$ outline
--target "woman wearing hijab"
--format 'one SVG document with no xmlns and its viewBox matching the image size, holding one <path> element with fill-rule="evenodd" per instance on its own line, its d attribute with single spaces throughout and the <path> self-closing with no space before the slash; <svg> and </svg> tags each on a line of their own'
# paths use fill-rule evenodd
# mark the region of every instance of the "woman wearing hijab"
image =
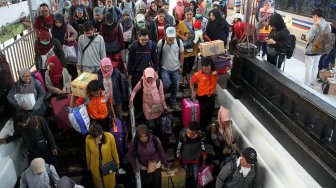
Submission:
<svg viewBox="0 0 336 188">
<path fill-rule="evenodd" d="M 24 68 L 19 71 L 19 79 L 14 85 L 10 91 L 7 96 L 7 98 L 9 102 L 16 110 L 17 111 L 23 110 L 24 111 L 28 111 L 31 115 L 35 115 L 44 116 L 46 107 L 43 101 L 45 94 L 44 90 L 40 82 L 37 80 L 31 77 L 31 73 L 29 69 L 28 68 Z M 32 109 L 28 108 L 23 104 L 20 105 L 14 96 L 17 94 L 33 94 L 35 98 L 35 104 L 34 104 Z"/>
<path fill-rule="evenodd" d="M 83 25 L 85 22 L 90 21 L 87 14 L 86 15 L 85 7 L 83 5 L 79 5 L 76 9 L 74 16 L 74 18 L 72 24 L 71 24 L 77 32 L 79 36 L 83 34 L 84 34 L 84 30 Z"/>
<path fill-rule="evenodd" d="M 108 132 L 104 132 L 100 124 L 96 123 L 90 126 L 89 135 L 87 136 L 85 141 L 86 145 L 86 158 L 88 170 L 91 172 L 93 183 L 95 188 L 115 188 L 116 184 L 115 172 L 109 174 L 104 176 L 101 173 L 100 169 L 100 165 L 113 161 L 116 163 L 118 168 L 120 163 L 119 159 L 115 140 L 114 136 Z"/>
<path fill-rule="evenodd" d="M 110 92 L 108 93 L 113 93 L 113 101 L 114 111 L 119 118 L 121 118 L 122 114 L 122 104 L 127 101 L 127 97 L 126 88 L 123 76 L 118 69 L 113 69 L 113 67 L 110 59 L 108 58 L 104 58 L 101 60 L 101 64 L 100 66 L 101 68 L 97 73 L 100 84 L 101 89 Z"/>
<path fill-rule="evenodd" d="M 156 1 L 152 1 L 148 10 L 146 14 L 146 18 L 147 18 L 149 22 L 152 22 L 155 18 L 157 15 L 158 6 Z"/>
<path fill-rule="evenodd" d="M 161 188 L 161 169 L 162 163 L 166 168 L 168 165 L 162 145 L 159 138 L 151 134 L 150 133 L 147 126 L 143 124 L 137 126 L 136 130 L 136 134 L 129 146 L 129 160 L 132 165 L 133 171 L 135 173 L 140 173 L 141 181 L 141 186 L 145 188 Z M 139 163 L 135 162 L 138 157 Z"/>
<path fill-rule="evenodd" d="M 121 50 L 125 48 L 125 44 L 123 36 L 123 33 L 120 24 L 115 20 L 113 15 L 111 13 L 107 13 L 105 16 L 105 23 L 103 23 L 101 27 L 99 32 L 102 37 L 104 38 L 105 44 L 106 53 L 107 57 L 109 57 L 114 64 L 113 65 L 114 68 L 118 68 L 122 73 L 126 72 L 124 64 L 121 57 Z"/>
<path fill-rule="evenodd" d="M 135 23 L 131 16 L 131 12 L 127 9 L 124 9 L 123 14 L 123 18 L 120 24 L 123 32 L 123 36 L 125 44 L 125 47 L 122 52 L 121 51 L 123 61 L 127 64 L 128 62 L 128 48 L 129 46 L 136 37 L 137 36 L 132 36 L 136 33 L 134 31 L 133 33 L 133 28 L 135 28 Z"/>
<path fill-rule="evenodd" d="M 195 32 L 193 28 L 194 23 L 193 18 L 193 11 L 190 7 L 186 7 L 188 8 L 185 8 L 185 20 L 180 22 L 177 26 L 176 30 L 176 34 L 178 38 L 179 38 L 183 41 L 184 47 L 184 61 L 183 66 L 180 67 L 183 69 L 182 75 L 183 77 L 182 83 L 182 86 L 185 87 L 187 80 L 188 79 L 193 67 L 196 55 L 198 54 L 198 46 L 193 43 Z"/>
<path fill-rule="evenodd" d="M 59 59 L 55 56 L 52 56 L 48 58 L 48 69 L 45 75 L 45 81 L 46 87 L 48 92 L 46 98 L 50 98 L 54 96 L 62 95 L 63 94 L 70 93 L 70 89 L 71 77 L 66 68 L 63 68 L 62 64 L 61 64 Z"/>
<path fill-rule="evenodd" d="M 221 161 L 221 166 L 225 164 L 226 158 L 230 157 L 234 154 L 236 154 L 237 145 L 236 144 L 234 137 L 232 128 L 231 113 L 228 109 L 221 106 L 218 112 L 218 119 L 217 123 L 212 125 L 211 128 L 211 138 L 217 158 Z"/>
<path fill-rule="evenodd" d="M 55 55 L 59 58 L 63 67 L 67 67 L 66 65 L 65 58 L 61 43 L 56 39 L 52 38 L 51 37 L 50 33 L 46 31 L 41 31 L 38 36 L 37 40 L 36 40 L 34 45 L 35 49 L 35 66 L 38 71 L 40 71 L 43 76 L 44 76 L 47 69 L 48 64 L 47 62 L 48 58 Z"/>
<path fill-rule="evenodd" d="M 183 0 L 177 0 L 177 4 L 174 8 L 173 11 L 173 15 L 176 21 L 176 23 L 178 23 L 182 21 L 183 21 L 184 17 L 183 18 L 185 6 L 183 4 Z"/>
<path fill-rule="evenodd" d="M 210 19 L 207 25 L 206 31 L 206 35 L 208 36 L 210 40 L 220 40 L 224 41 L 224 46 L 228 45 L 227 44 L 227 39 L 229 35 L 229 25 L 226 20 L 222 18 L 221 13 L 218 9 L 213 9 L 210 13 L 209 15 Z"/>
<path fill-rule="evenodd" d="M 130 99 L 129 103 L 129 107 L 133 109 L 133 101 L 135 96 L 138 91 L 142 89 L 143 93 L 142 97 L 143 101 L 143 112 L 146 118 L 152 126 L 155 120 L 159 118 L 163 112 L 167 110 L 163 88 L 163 84 L 161 80 L 159 79 L 157 74 L 153 68 L 146 68 L 141 79 L 136 85 L 133 89 Z"/>
<path fill-rule="evenodd" d="M 76 40 L 78 36 L 78 35 L 75 29 L 69 24 L 68 24 L 64 21 L 64 17 L 60 14 L 56 14 L 55 16 L 54 14 L 54 21 L 53 25 L 51 29 L 52 38 L 57 40 L 62 44 L 60 45 L 74 46 L 77 53 L 78 47 Z M 72 77 L 72 79 L 75 79 L 78 75 L 76 66 L 77 62 L 74 62 L 66 61 L 67 65 L 67 68 Z"/>
</svg>

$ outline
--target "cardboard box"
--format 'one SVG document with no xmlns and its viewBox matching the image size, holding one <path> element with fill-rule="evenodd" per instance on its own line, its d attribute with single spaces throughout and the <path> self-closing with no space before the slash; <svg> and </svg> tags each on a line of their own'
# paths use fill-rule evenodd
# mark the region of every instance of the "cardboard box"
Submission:
<svg viewBox="0 0 336 188">
<path fill-rule="evenodd" d="M 185 187 L 186 177 L 186 173 L 184 169 L 180 166 L 174 166 L 172 169 L 167 172 L 168 171 L 163 170 L 161 171 L 162 179 L 162 183 L 161 188 L 168 188 L 168 184 L 169 182 L 169 187 L 173 187 L 170 180 L 169 179 L 169 175 L 168 175 L 169 173 L 172 178 L 174 185 L 175 188 L 183 188 Z"/>
<path fill-rule="evenodd" d="M 71 83 L 71 90 L 73 95 L 76 96 L 85 98 L 87 97 L 86 92 L 87 94 L 87 87 L 89 82 L 93 80 L 97 80 L 98 78 L 99 77 L 95 74 L 84 72 L 74 80 Z"/>
<path fill-rule="evenodd" d="M 220 40 L 213 40 L 215 41 L 200 43 L 199 45 L 201 54 L 205 57 L 214 55 L 218 54 L 222 54 L 226 52 L 226 51 L 224 47 L 224 42 Z"/>
<path fill-rule="evenodd" d="M 336 95 L 336 80 L 333 78 L 328 78 L 329 89 L 328 92 L 329 95 Z"/>
</svg>

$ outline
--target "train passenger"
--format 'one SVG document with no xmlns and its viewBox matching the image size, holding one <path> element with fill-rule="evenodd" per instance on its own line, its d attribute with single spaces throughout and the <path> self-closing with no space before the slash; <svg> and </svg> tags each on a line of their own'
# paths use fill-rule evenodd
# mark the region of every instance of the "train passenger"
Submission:
<svg viewBox="0 0 336 188">
<path fill-rule="evenodd" d="M 327 54 L 321 56 L 319 64 L 319 70 L 324 69 L 328 69 L 330 67 L 335 67 L 336 50 L 336 42 L 335 42 L 331 51 Z M 331 25 L 331 31 L 335 36 L 336 39 L 336 21 L 334 21 Z"/>
<path fill-rule="evenodd" d="M 146 19 L 151 23 L 155 18 L 157 16 L 158 6 L 156 1 L 151 1 L 149 9 L 147 11 L 146 15 Z"/>
<path fill-rule="evenodd" d="M 128 74 L 128 80 L 130 84 L 131 82 L 132 87 L 135 87 L 139 81 L 140 81 L 143 76 L 144 70 L 149 67 L 153 67 L 155 71 L 158 71 L 157 55 L 156 50 L 156 45 L 153 41 L 149 40 L 148 31 L 147 29 L 144 29 L 140 30 L 139 38 L 130 45 L 129 50 Z M 142 107 L 142 99 L 141 95 L 142 91 L 141 91 L 135 96 L 134 100 L 135 114 L 137 117 L 141 115 Z"/>
<path fill-rule="evenodd" d="M 31 161 L 29 168 L 26 169 L 21 175 L 20 184 L 20 188 L 29 188 L 33 187 L 36 188 L 53 187 L 57 187 L 59 182 L 59 177 L 54 166 L 46 163 L 44 159 L 42 158 L 35 158 L 35 159 Z"/>
<path fill-rule="evenodd" d="M 70 87 L 71 77 L 66 68 L 64 68 L 57 57 L 58 56 L 52 56 L 48 58 L 48 69 L 45 75 L 45 81 L 47 92 L 46 98 L 52 98 L 52 97 L 65 94 L 70 93 Z"/>
<path fill-rule="evenodd" d="M 317 9 L 312 12 L 312 15 L 314 23 L 308 32 L 307 37 L 308 44 L 307 45 L 305 51 L 305 84 L 308 86 L 313 87 L 315 83 L 316 77 L 318 73 L 318 65 L 321 55 L 314 52 L 313 51 L 313 46 L 320 34 L 319 30 L 321 29 L 322 30 L 326 32 L 330 32 L 331 30 L 330 26 L 323 17 L 323 10 L 319 9 Z"/>
<path fill-rule="evenodd" d="M 76 105 L 78 106 L 82 104 L 86 103 L 87 107 L 87 111 L 90 117 L 91 121 L 99 123 L 103 128 L 104 132 L 109 132 L 111 127 L 113 118 L 115 118 L 114 109 L 112 108 L 111 110 L 111 104 L 113 104 L 112 94 L 107 92 L 101 89 L 100 82 L 97 80 L 93 80 L 88 84 L 87 89 L 87 99 L 83 98 L 80 97 L 76 99 Z"/>
<path fill-rule="evenodd" d="M 85 30 L 84 27 L 84 23 L 90 20 L 88 16 L 86 10 L 85 12 L 85 7 L 83 5 L 79 5 L 81 6 L 77 7 L 75 12 L 73 22 L 71 24 L 77 32 L 79 37 L 82 33 L 83 35 Z"/>
<path fill-rule="evenodd" d="M 288 42 L 290 39 L 290 33 L 286 26 L 286 25 L 281 15 L 276 13 L 277 14 L 272 15 L 269 21 L 269 25 L 273 28 L 268 38 L 266 38 L 266 41 L 268 45 L 267 61 L 279 68 L 280 68 L 286 57 L 286 53 L 287 51 L 290 47 L 290 43 Z"/>
<path fill-rule="evenodd" d="M 210 13 L 209 15 L 210 19 L 207 25 L 206 31 L 206 35 L 208 36 L 210 40 L 220 40 L 224 41 L 224 46 L 226 46 L 228 41 L 229 33 L 229 25 L 226 20 L 221 17 L 221 14 L 219 10 L 217 9 L 213 9 Z"/>
<path fill-rule="evenodd" d="M 184 59 L 183 55 L 184 49 L 181 39 L 176 38 L 176 31 L 174 27 L 168 27 L 166 30 L 165 39 L 159 40 L 157 50 L 159 54 L 160 60 L 159 58 L 160 64 L 160 71 L 165 93 L 170 92 L 169 103 L 174 110 L 179 110 L 179 105 L 177 104 L 176 97 L 179 87 L 179 77 L 183 70 L 183 63 Z"/>
<path fill-rule="evenodd" d="M 260 9 L 258 17 L 259 17 L 259 21 L 257 26 L 258 36 L 257 47 L 259 48 L 257 49 L 258 55 L 262 49 L 262 53 L 261 56 L 264 60 L 266 58 L 267 50 L 267 44 L 265 40 L 269 35 L 271 30 L 270 26 L 269 25 L 269 20 L 271 16 L 274 12 L 274 10 L 275 9 L 271 8 L 271 5 L 269 1 L 267 1 L 263 4 L 265 5 Z"/>
<path fill-rule="evenodd" d="M 107 91 L 111 94 L 113 92 L 112 97 L 113 95 L 113 102 L 114 110 L 116 114 L 120 119 L 122 115 L 122 104 L 127 101 L 127 96 L 126 92 L 125 79 L 118 69 L 114 69 L 112 65 L 111 60 L 108 58 L 103 58 L 101 61 L 101 68 L 97 73 L 100 86 L 101 89 Z"/>
<path fill-rule="evenodd" d="M 51 29 L 52 38 L 56 39 L 62 44 L 60 45 L 74 46 L 77 52 L 78 46 L 76 41 L 78 36 L 77 32 L 71 25 L 66 23 L 63 16 L 60 14 L 56 14 L 54 17 L 54 23 Z M 76 66 L 77 62 L 76 58 L 72 61 L 68 60 L 67 62 L 66 60 L 67 67 L 66 67 L 73 79 L 77 78 L 78 75 Z"/>
<path fill-rule="evenodd" d="M 136 127 L 136 134 L 129 146 L 129 151 L 128 158 L 132 166 L 134 173 L 139 173 L 141 177 L 141 186 L 145 188 L 157 188 L 161 187 L 161 166 L 167 167 L 168 165 L 162 145 L 160 139 L 150 133 L 147 126 L 143 124 Z M 137 165 L 136 158 L 138 158 L 139 163 Z"/>
<path fill-rule="evenodd" d="M 157 17 L 152 21 L 150 26 L 149 29 L 149 37 L 153 42 L 157 43 L 157 42 L 165 37 L 165 29 L 170 26 L 173 26 L 173 22 L 172 24 L 169 19 L 165 18 L 166 13 L 165 12 L 163 9 L 159 9 L 157 13 Z"/>
<path fill-rule="evenodd" d="M 231 158 L 233 158 L 236 153 L 237 146 L 235 140 L 233 132 L 231 116 L 231 112 L 228 109 L 221 106 L 218 112 L 218 119 L 216 124 L 212 124 L 210 128 L 211 134 L 211 138 L 214 148 L 214 150 L 216 154 L 216 158 L 219 159 L 221 167 L 225 165 L 225 162 L 229 160 Z"/>
<path fill-rule="evenodd" d="M 34 61 L 35 59 L 35 67 L 42 75 L 44 79 L 45 72 L 47 71 L 48 62 L 47 61 L 49 57 L 56 55 L 62 63 L 63 67 L 67 67 L 64 54 L 61 43 L 56 39 L 52 38 L 51 37 L 50 33 L 47 31 L 41 31 L 38 36 L 37 40 L 35 40 L 34 48 L 35 54 Z"/>
<path fill-rule="evenodd" d="M 66 176 L 62 176 L 64 177 L 60 178 L 58 183 L 57 188 L 84 188 L 83 186 L 76 184 L 73 180 Z"/>
<path fill-rule="evenodd" d="M 41 157 L 49 164 L 56 166 L 56 159 L 55 157 L 58 153 L 57 147 L 53 136 L 48 126 L 47 121 L 43 117 L 39 116 L 33 116 L 28 113 L 22 111 L 16 113 L 14 119 L 14 134 L 4 139 L 0 139 L 0 144 L 9 143 L 21 137 L 23 140 L 23 144 L 25 148 L 28 152 L 28 157 L 29 163 L 36 158 Z"/>
<path fill-rule="evenodd" d="M 121 57 L 123 61 L 126 65 L 127 67 L 128 61 L 128 48 L 135 39 L 136 38 L 134 30 L 135 30 L 135 21 L 131 15 L 131 11 L 130 13 L 128 9 L 125 9 L 123 12 L 123 18 L 121 21 L 120 25 L 122 29 L 123 33 L 123 37 L 125 45 L 124 49 L 121 52 Z"/>
<path fill-rule="evenodd" d="M 84 33 L 84 34 L 79 37 L 78 42 L 78 62 L 81 67 L 81 71 L 84 72 L 90 72 L 95 73 L 99 70 L 100 66 L 100 60 L 106 56 L 105 44 L 104 40 L 102 36 L 98 34 L 94 34 L 95 30 L 94 26 L 91 22 L 87 22 L 83 25 Z"/>
<path fill-rule="evenodd" d="M 131 94 L 131 95 L 129 103 L 129 109 L 133 108 L 133 103 L 136 93 L 141 90 L 142 92 L 142 109 L 149 126 L 151 129 L 155 130 L 157 124 L 158 125 L 159 125 L 160 117 L 161 116 L 163 112 L 167 111 L 167 107 L 164 94 L 162 81 L 159 79 L 157 74 L 154 70 L 153 68 L 146 68 L 143 73 L 143 75 L 139 82 L 135 85 Z"/>
<path fill-rule="evenodd" d="M 236 188 L 249 187 L 260 188 L 262 187 L 261 183 L 261 170 L 257 163 L 257 153 L 253 148 L 249 147 L 244 149 L 241 156 L 237 160 L 233 160 L 228 163 L 223 167 L 218 175 L 216 182 L 216 188 Z"/>
<path fill-rule="evenodd" d="M 193 67 L 196 55 L 197 55 L 199 50 L 197 45 L 194 45 L 193 41 L 194 39 L 194 31 L 192 27 L 193 23 L 193 11 L 190 7 L 186 7 L 184 11 L 185 11 L 185 19 L 184 21 L 180 21 L 178 25 L 177 24 L 176 33 L 177 37 L 181 39 L 183 41 L 184 47 L 184 63 L 182 75 L 182 84 L 183 88 L 186 84 L 188 80 Z"/>
<path fill-rule="evenodd" d="M 36 34 L 37 37 L 41 31 L 49 31 L 53 23 L 53 17 L 51 13 L 50 12 L 48 5 L 46 3 L 42 3 L 39 7 L 39 12 L 42 14 L 37 17 L 36 18 L 34 22 L 34 27 Z"/>
<path fill-rule="evenodd" d="M 202 137 L 202 133 L 199 129 L 199 126 L 197 122 L 190 122 L 189 127 L 181 130 L 180 135 L 177 146 L 176 155 L 178 159 L 182 159 L 182 162 L 186 171 L 186 186 L 184 187 L 196 187 L 197 183 L 198 175 L 199 159 L 202 155 L 203 162 L 205 162 L 207 156 L 206 153 L 204 142 L 204 137 Z"/>
<path fill-rule="evenodd" d="M 98 33 L 100 29 L 102 24 L 106 21 L 105 20 L 103 13 L 103 8 L 97 7 L 95 7 L 93 11 L 94 15 L 94 17 L 92 21 L 93 24 L 95 29 L 95 34 L 97 31 Z"/>
<path fill-rule="evenodd" d="M 125 44 L 123 36 L 123 32 L 119 22 L 116 21 L 114 17 L 111 13 L 107 13 L 105 16 L 105 23 L 103 23 L 100 29 L 99 34 L 104 38 L 106 54 L 113 62 L 114 64 L 113 66 L 118 69 L 123 73 L 126 73 L 126 69 L 124 63 L 121 58 L 121 53 L 120 55 L 121 50 L 125 48 Z"/>
<path fill-rule="evenodd" d="M 19 71 L 19 80 L 14 84 L 12 88 L 9 92 L 7 96 L 7 98 L 9 102 L 13 107 L 16 111 L 26 111 L 33 115 L 35 115 L 44 116 L 46 108 L 45 104 L 44 103 L 45 92 L 43 88 L 43 87 L 39 81 L 31 77 L 31 73 L 29 69 L 28 68 L 24 68 Z M 29 104 L 18 104 L 20 103 L 14 98 L 16 98 L 15 94 L 33 94 L 35 99 L 35 104 L 30 104 L 29 105 L 33 105 L 32 107 L 27 105 Z M 22 97 L 26 97 L 28 96 L 24 96 Z"/>
<path fill-rule="evenodd" d="M 180 23 L 179 22 L 183 21 L 184 18 L 183 17 L 185 9 L 184 5 L 183 4 L 183 0 L 177 0 L 177 4 L 174 8 L 173 11 L 173 13 L 176 23 Z"/>
<path fill-rule="evenodd" d="M 190 81 L 191 97 L 194 101 L 197 99 L 199 103 L 200 109 L 200 124 L 201 130 L 205 131 L 205 127 L 211 124 L 214 111 L 215 102 L 216 86 L 217 81 L 218 77 L 218 72 L 212 70 L 212 66 L 213 62 L 210 58 L 203 58 L 201 64 L 201 70 L 195 73 L 192 77 Z M 197 87 L 197 92 L 195 91 L 194 86 L 197 82 L 198 86 Z"/>
<path fill-rule="evenodd" d="M 245 28 L 245 24 L 242 20 L 242 15 L 238 13 L 233 16 L 234 18 L 233 22 L 232 31 L 231 39 L 229 43 L 229 50 L 230 54 L 234 54 L 234 51 L 235 53 L 237 47 L 236 47 L 238 43 L 242 38 L 244 33 Z"/>
<path fill-rule="evenodd" d="M 115 172 L 109 174 L 104 176 L 101 174 L 100 165 L 108 163 L 114 161 L 116 164 L 117 168 L 119 168 L 120 161 L 119 160 L 116 144 L 114 136 L 108 132 L 104 132 L 100 124 L 95 123 L 90 126 L 89 134 L 86 138 L 85 143 L 86 160 L 88 169 L 91 173 L 93 182 L 95 188 L 102 188 L 100 187 L 109 188 L 115 188 L 116 184 Z"/>
<path fill-rule="evenodd" d="M 173 27 L 174 26 L 176 25 L 176 22 L 174 18 L 169 12 L 169 4 L 166 2 L 165 2 L 162 8 L 165 10 L 165 18 L 169 20 L 170 24 L 171 22 Z"/>
</svg>

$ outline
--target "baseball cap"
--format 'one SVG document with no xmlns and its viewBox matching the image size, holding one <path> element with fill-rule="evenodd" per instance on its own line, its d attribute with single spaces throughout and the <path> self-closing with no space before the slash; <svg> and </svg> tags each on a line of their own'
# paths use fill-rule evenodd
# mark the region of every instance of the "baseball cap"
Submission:
<svg viewBox="0 0 336 188">
<path fill-rule="evenodd" d="M 35 159 L 31 161 L 30 167 L 34 174 L 39 174 L 45 171 L 46 171 L 45 162 L 43 158 L 35 158 Z"/>
<path fill-rule="evenodd" d="M 166 36 L 169 37 L 176 37 L 176 31 L 174 27 L 168 27 L 166 30 Z"/>
<path fill-rule="evenodd" d="M 257 161 L 257 154 L 255 150 L 253 148 L 249 147 L 247 148 L 245 148 L 242 153 L 242 156 L 246 159 L 247 163 L 251 164 L 255 164 Z"/>
</svg>

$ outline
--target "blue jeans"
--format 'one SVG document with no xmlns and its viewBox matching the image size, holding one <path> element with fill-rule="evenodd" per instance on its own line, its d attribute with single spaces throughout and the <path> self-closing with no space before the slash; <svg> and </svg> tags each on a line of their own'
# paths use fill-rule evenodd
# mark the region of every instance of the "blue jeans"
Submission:
<svg viewBox="0 0 336 188">
<path fill-rule="evenodd" d="M 198 176 L 198 174 L 199 164 L 193 164 L 195 165 L 189 164 L 185 164 L 184 167 L 186 172 L 187 182 L 189 179 L 189 181 L 192 180 L 192 181 L 197 182 Z M 192 176 L 193 179 L 191 179 Z M 190 176 L 190 179 L 189 178 Z"/>
<path fill-rule="evenodd" d="M 179 74 L 178 70 L 174 71 L 170 71 L 165 69 L 161 69 L 161 76 L 165 93 L 169 92 L 171 93 L 169 101 L 171 104 L 176 103 L 176 97 L 178 90 L 179 78 Z"/>
</svg>

